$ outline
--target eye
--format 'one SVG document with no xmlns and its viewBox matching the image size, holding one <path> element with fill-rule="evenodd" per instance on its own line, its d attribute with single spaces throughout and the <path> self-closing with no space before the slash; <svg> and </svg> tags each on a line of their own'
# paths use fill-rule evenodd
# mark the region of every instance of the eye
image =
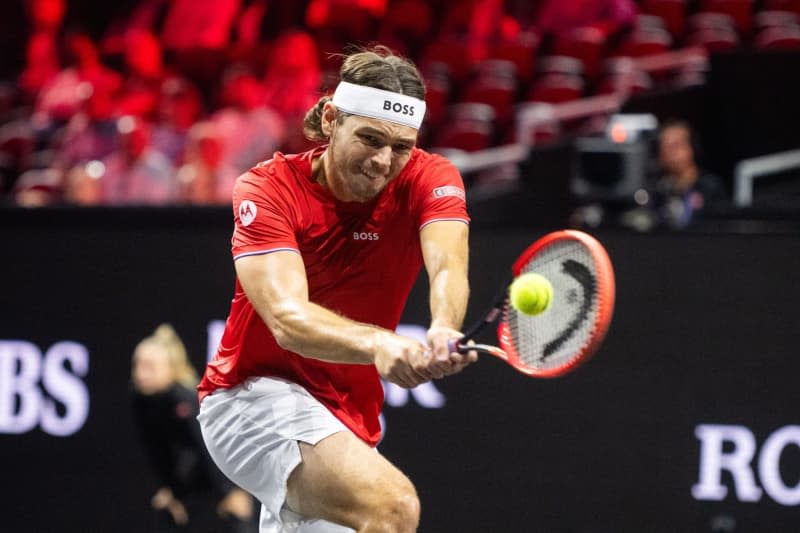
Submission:
<svg viewBox="0 0 800 533">
<path fill-rule="evenodd" d="M 366 134 L 360 134 L 359 136 L 362 141 L 369 146 L 374 147 L 378 147 L 382 146 L 382 142 L 376 137 L 372 135 Z"/>
<path fill-rule="evenodd" d="M 398 144 L 393 146 L 393 150 L 397 153 L 404 154 L 410 152 L 412 147 L 406 144 Z"/>
</svg>

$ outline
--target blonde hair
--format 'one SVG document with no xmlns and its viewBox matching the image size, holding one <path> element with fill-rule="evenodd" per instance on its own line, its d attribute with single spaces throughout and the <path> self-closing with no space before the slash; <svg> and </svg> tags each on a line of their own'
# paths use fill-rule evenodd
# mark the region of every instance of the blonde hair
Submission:
<svg viewBox="0 0 800 533">
<path fill-rule="evenodd" d="M 194 388 L 198 382 L 198 377 L 196 371 L 188 359 L 187 351 L 184 344 L 173 327 L 169 324 L 165 323 L 158 326 L 152 335 L 141 340 L 137 346 L 135 352 L 144 345 L 149 344 L 154 344 L 163 348 L 166 352 L 169 365 L 174 374 L 174 381 L 188 388 Z"/>
<path fill-rule="evenodd" d="M 422 76 L 414 64 L 410 60 L 394 54 L 387 46 L 377 45 L 369 49 L 363 49 L 346 56 L 340 69 L 340 80 L 358 85 L 362 85 L 410 96 L 423 100 L 425 99 L 425 86 Z M 321 121 L 323 107 L 332 97 L 327 95 L 320 98 L 315 106 L 308 110 L 304 119 L 304 134 L 311 141 L 323 142 L 327 141 L 327 136 L 322 132 Z M 343 119 L 348 114 L 340 113 L 338 119 Z"/>
</svg>

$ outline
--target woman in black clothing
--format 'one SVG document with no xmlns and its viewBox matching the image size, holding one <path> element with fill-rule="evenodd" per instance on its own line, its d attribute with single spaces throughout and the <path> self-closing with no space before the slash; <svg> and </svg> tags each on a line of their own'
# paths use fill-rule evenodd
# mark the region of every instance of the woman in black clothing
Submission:
<svg viewBox="0 0 800 533">
<path fill-rule="evenodd" d="M 219 471 L 208 456 L 196 418 L 198 410 L 196 390 L 197 376 L 188 359 L 184 345 L 171 326 L 162 323 L 153 334 L 140 342 L 134 351 L 132 369 L 132 403 L 134 419 L 139 431 L 146 454 L 159 482 L 159 488 L 150 501 L 160 516 L 158 531 L 174 529 L 193 532 L 226 530 L 240 532 L 252 530 L 253 504 L 251 496 L 229 482 Z"/>
</svg>

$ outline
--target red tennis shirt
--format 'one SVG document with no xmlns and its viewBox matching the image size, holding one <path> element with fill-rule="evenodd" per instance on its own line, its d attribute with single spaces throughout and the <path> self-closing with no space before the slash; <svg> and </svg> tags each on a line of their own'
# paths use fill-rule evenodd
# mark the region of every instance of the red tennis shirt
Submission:
<svg viewBox="0 0 800 533">
<path fill-rule="evenodd" d="M 406 300 L 423 263 L 418 230 L 429 223 L 444 220 L 468 221 L 463 182 L 457 169 L 443 157 L 415 148 L 406 166 L 376 199 L 367 203 L 341 202 L 311 178 L 311 161 L 323 152 L 322 148 L 295 155 L 276 154 L 273 159 L 259 164 L 237 181 L 233 194 L 235 228 L 232 239 L 233 258 L 284 250 L 299 252 L 304 262 L 311 301 L 351 319 L 394 330 L 399 322 Z M 229 317 L 215 357 L 208 365 L 198 388 L 200 400 L 216 389 L 233 387 L 254 376 L 275 376 L 300 384 L 365 442 L 375 446 L 380 436 L 379 414 L 383 401 L 383 390 L 375 365 L 331 363 L 301 356 L 280 347 L 269 329 L 253 308 L 237 280 Z"/>
</svg>

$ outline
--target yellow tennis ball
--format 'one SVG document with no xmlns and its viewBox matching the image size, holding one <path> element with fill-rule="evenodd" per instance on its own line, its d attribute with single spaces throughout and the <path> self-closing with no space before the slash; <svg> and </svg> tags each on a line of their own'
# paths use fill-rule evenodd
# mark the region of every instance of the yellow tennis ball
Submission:
<svg viewBox="0 0 800 533">
<path fill-rule="evenodd" d="M 513 281 L 509 288 L 509 297 L 511 306 L 522 313 L 529 315 L 538 315 L 548 308 L 552 299 L 553 291 L 551 283 L 543 276 L 537 273 L 529 272 L 520 275 Z"/>
</svg>

